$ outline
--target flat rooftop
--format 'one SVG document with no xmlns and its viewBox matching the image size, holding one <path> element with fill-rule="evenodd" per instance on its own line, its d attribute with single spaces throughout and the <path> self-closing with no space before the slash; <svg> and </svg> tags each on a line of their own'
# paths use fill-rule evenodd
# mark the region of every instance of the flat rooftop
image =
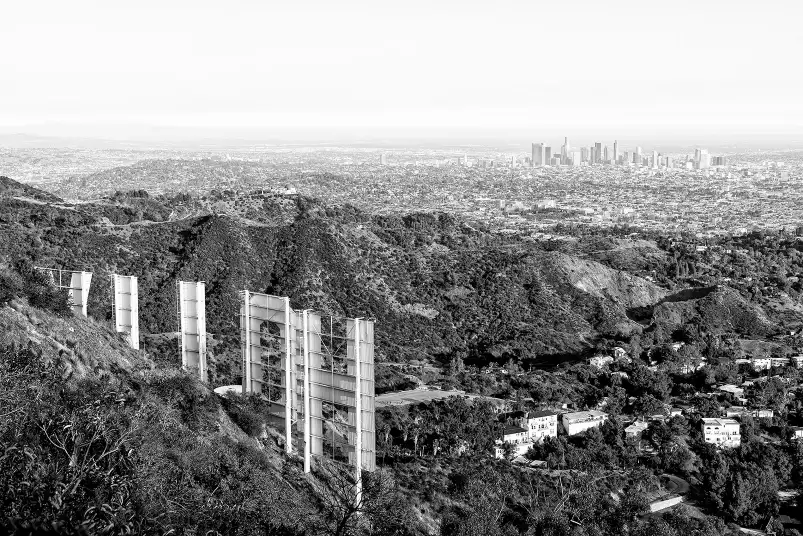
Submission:
<svg viewBox="0 0 803 536">
<path fill-rule="evenodd" d="M 587 421 L 607 417 L 607 413 L 595 410 L 589 410 L 587 411 L 583 411 L 570 413 L 566 413 L 562 415 L 562 419 L 570 423 Z"/>
</svg>

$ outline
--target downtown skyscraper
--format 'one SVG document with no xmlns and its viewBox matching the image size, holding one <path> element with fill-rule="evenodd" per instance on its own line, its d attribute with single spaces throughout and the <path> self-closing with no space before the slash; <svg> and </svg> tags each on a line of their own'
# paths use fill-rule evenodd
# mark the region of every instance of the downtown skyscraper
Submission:
<svg viewBox="0 0 803 536">
<path fill-rule="evenodd" d="M 547 163 L 545 155 L 545 147 L 544 143 L 532 143 L 531 167 L 542 167 Z"/>
</svg>

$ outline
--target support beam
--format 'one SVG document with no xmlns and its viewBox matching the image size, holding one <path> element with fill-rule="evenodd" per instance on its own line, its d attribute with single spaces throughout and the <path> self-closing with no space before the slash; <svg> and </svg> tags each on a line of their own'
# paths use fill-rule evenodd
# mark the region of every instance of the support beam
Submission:
<svg viewBox="0 0 803 536">
<path fill-rule="evenodd" d="M 294 328 L 291 319 L 291 311 L 289 297 L 284 297 L 284 317 L 285 361 L 284 365 L 285 387 L 285 437 L 286 445 L 285 449 L 288 454 L 292 453 L 292 405 L 293 401 L 292 378 L 292 372 L 294 361 L 294 357 L 292 353 L 292 342 Z"/>
<path fill-rule="evenodd" d="M 73 271 L 50 268 L 36 267 L 34 268 L 48 275 L 54 285 L 59 288 L 67 290 L 71 309 L 75 315 L 88 316 L 87 309 L 88 296 L 92 278 L 92 272 L 78 271 Z"/>
<path fill-rule="evenodd" d="M 309 309 L 302 312 L 303 318 L 303 338 L 302 342 L 303 346 L 303 401 L 304 423 L 304 472 L 308 474 L 311 470 L 311 424 L 310 413 L 311 409 L 310 396 L 310 366 L 309 343 L 309 324 L 308 319 Z"/>
<path fill-rule="evenodd" d="M 361 374 L 360 351 L 360 318 L 354 318 L 354 349 L 355 371 L 355 427 L 356 431 L 355 446 L 355 462 L 357 484 L 356 499 L 356 504 L 360 505 L 362 492 L 362 482 L 361 478 L 362 466 L 362 417 Z"/>
<path fill-rule="evenodd" d="M 250 326 L 251 322 L 250 317 L 250 294 L 248 290 L 243 290 L 243 301 L 241 318 L 241 322 L 243 326 L 243 353 L 242 357 L 243 367 L 243 377 L 242 392 L 244 396 L 252 391 L 251 372 L 251 341 Z"/>
</svg>

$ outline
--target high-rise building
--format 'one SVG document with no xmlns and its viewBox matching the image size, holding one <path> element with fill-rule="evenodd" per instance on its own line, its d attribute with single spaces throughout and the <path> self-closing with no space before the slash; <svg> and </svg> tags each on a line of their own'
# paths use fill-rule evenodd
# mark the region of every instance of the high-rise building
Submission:
<svg viewBox="0 0 803 536">
<path fill-rule="evenodd" d="M 694 169 L 705 169 L 710 167 L 711 161 L 711 157 L 707 149 L 701 149 L 697 148 L 699 149 L 695 149 L 694 164 Z"/>
<path fill-rule="evenodd" d="M 637 146 L 634 155 L 634 163 L 639 167 L 642 163 L 642 148 L 639 146 Z"/>
<path fill-rule="evenodd" d="M 602 154 L 602 145 L 600 142 L 596 142 L 594 146 L 594 163 L 601 163 L 603 155 Z"/>
<path fill-rule="evenodd" d="M 613 162 L 615 165 L 619 163 L 619 157 L 618 142 L 619 141 L 615 140 L 613 146 Z"/>
<path fill-rule="evenodd" d="M 532 146 L 531 167 L 542 167 L 546 163 L 545 156 L 545 148 L 544 143 L 538 143 L 540 144 L 533 143 Z"/>
<path fill-rule="evenodd" d="M 387 155 L 383 153 L 380 156 L 380 165 L 384 166 L 387 165 Z"/>
<path fill-rule="evenodd" d="M 604 155 L 603 162 L 606 163 L 610 163 L 610 158 L 609 149 L 607 145 L 605 145 L 604 148 Z"/>
<path fill-rule="evenodd" d="M 567 164 L 568 164 L 570 148 L 568 140 L 568 137 L 565 137 L 565 141 L 562 147 L 561 151 L 561 155 L 562 163 Z"/>
<path fill-rule="evenodd" d="M 545 147 L 545 158 L 544 160 L 546 164 L 550 164 L 551 163 L 552 155 L 552 150 L 551 146 L 549 147 Z"/>
<path fill-rule="evenodd" d="M 580 165 L 581 161 L 582 161 L 581 152 L 579 151 L 573 151 L 571 154 L 571 165 L 576 166 Z"/>
<path fill-rule="evenodd" d="M 654 150 L 652 152 L 652 159 L 651 163 L 653 169 L 657 169 L 659 166 L 659 159 L 658 152 Z"/>
<path fill-rule="evenodd" d="M 581 156 L 581 161 L 590 161 L 590 153 L 589 148 L 585 147 L 582 147 L 580 152 Z"/>
</svg>

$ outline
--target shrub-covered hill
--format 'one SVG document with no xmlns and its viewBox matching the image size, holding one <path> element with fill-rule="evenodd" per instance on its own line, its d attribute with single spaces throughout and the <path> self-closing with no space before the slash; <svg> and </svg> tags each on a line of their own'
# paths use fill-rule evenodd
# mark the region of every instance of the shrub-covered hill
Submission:
<svg viewBox="0 0 803 536">
<path fill-rule="evenodd" d="M 370 216 L 350 207 L 330 207 L 305 198 L 265 197 L 257 220 L 210 215 L 178 221 L 113 224 L 110 211 L 130 208 L 87 204 L 68 210 L 55 206 L 3 200 L 0 223 L 0 256 L 10 261 L 26 257 L 38 265 L 88 269 L 95 273 L 89 300 L 89 314 L 98 319 L 110 319 L 109 274 L 115 272 L 139 276 L 141 330 L 152 333 L 175 331 L 175 282 L 180 279 L 206 281 L 209 330 L 223 337 L 237 337 L 238 293 L 242 289 L 291 296 L 293 305 L 341 315 L 375 317 L 379 358 L 397 361 L 459 357 L 474 361 L 519 359 L 533 361 L 583 355 L 600 337 L 627 339 L 642 328 L 625 315 L 628 307 L 652 304 L 666 292 L 635 275 L 515 239 L 503 239 L 446 214 L 414 214 L 404 217 Z"/>
<path fill-rule="evenodd" d="M 5 198 L 22 197 L 44 202 L 56 202 L 61 201 L 58 197 L 35 188 L 26 185 L 4 176 L 0 176 L 0 197 Z"/>
<path fill-rule="evenodd" d="M 215 361 L 210 368 L 214 383 L 238 382 L 238 294 L 242 289 L 290 296 L 294 307 L 317 309 L 327 313 L 376 318 L 377 358 L 386 361 L 484 364 L 512 360 L 539 365 L 575 360 L 612 341 L 642 349 L 676 339 L 681 327 L 690 323 L 709 334 L 768 339 L 778 332 L 780 311 L 790 327 L 803 320 L 801 315 L 769 298 L 751 299 L 757 291 L 711 285 L 719 280 L 714 261 L 657 241 L 592 237 L 557 244 L 495 234 L 448 214 L 370 215 L 349 206 L 334 207 L 304 197 L 251 194 L 230 198 L 231 211 L 221 214 L 203 213 L 203 204 L 187 197 L 150 199 L 145 192 L 129 192 L 97 204 L 66 205 L 14 198 L 0 198 L 0 261 L 31 260 L 35 265 L 91 270 L 94 274 L 89 300 L 89 315 L 98 320 L 111 320 L 110 273 L 137 275 L 140 289 L 140 324 L 143 334 L 173 333 L 177 328 L 175 284 L 177 280 L 204 280 L 207 284 L 207 317 L 209 333 L 214 334 Z M 194 217 L 162 221 L 173 203 L 193 207 Z M 707 278 L 707 286 L 688 287 L 689 277 Z"/>
<path fill-rule="evenodd" d="M 279 535 L 416 534 L 419 521 L 403 492 L 384 471 L 363 476 L 364 500 L 356 502 L 353 474 L 328 462 L 315 460 L 312 474 L 304 474 L 299 456 L 285 455 L 278 432 L 266 426 L 264 402 L 237 396 L 221 399 L 195 377 L 174 369 L 160 368 L 131 348 L 104 323 L 71 315 L 64 295 L 52 295 L 37 308 L 27 302 L 43 281 L 2 267 L 2 283 L 17 279 L 23 283 L 0 296 L 0 531 L 4 534 L 194 534 Z"/>
<path fill-rule="evenodd" d="M 693 519 L 681 511 L 659 520 L 639 517 L 660 487 L 649 471 L 632 467 L 636 451 L 623 449 L 621 424 L 613 424 L 565 445 L 565 459 L 583 470 L 534 472 L 494 459 L 489 446 L 502 425 L 492 403 L 458 398 L 376 416 L 384 438 L 380 471 L 362 474 L 362 496 L 357 498 L 352 472 L 315 458 L 311 474 L 303 474 L 299 457 L 284 454 L 280 435 L 266 424 L 266 406 L 260 399 L 235 396 L 220 398 L 196 378 L 169 367 L 160 368 L 130 348 L 104 322 L 72 316 L 63 293 L 51 293 L 36 272 L 0 267 L 0 418 L 0 533 L 21 535 L 170 534 L 313 536 L 396 536 L 470 534 L 494 536 L 533 534 L 726 535 L 720 519 Z M 427 451 L 410 456 L 401 450 L 409 431 L 411 444 L 426 438 Z M 398 447 L 388 449 L 388 438 L 399 425 Z M 405 418 L 420 424 L 407 428 Z"/>
</svg>

